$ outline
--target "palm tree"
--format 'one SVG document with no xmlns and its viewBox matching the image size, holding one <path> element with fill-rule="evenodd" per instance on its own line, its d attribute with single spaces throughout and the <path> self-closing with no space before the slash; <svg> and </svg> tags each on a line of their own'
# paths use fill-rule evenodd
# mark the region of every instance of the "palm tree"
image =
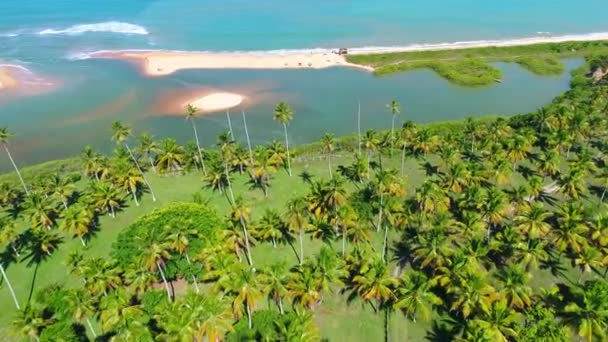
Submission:
<svg viewBox="0 0 608 342">
<path fill-rule="evenodd" d="M 171 138 L 167 138 L 160 141 L 160 146 L 157 158 L 157 165 L 160 172 L 176 172 L 181 170 L 184 163 L 185 153 L 183 146 L 179 145 L 176 140 Z M 205 173 L 206 176 L 206 170 Z"/>
<path fill-rule="evenodd" d="M 188 222 L 181 222 L 173 228 L 173 233 L 168 236 L 167 239 L 170 248 L 179 253 L 180 255 L 184 256 L 189 266 L 193 264 L 192 263 L 188 254 L 188 250 L 190 246 L 190 241 L 197 240 L 200 236 L 198 230 L 192 227 L 192 223 Z M 193 273 L 192 275 L 192 279 L 195 286 L 196 293 L 199 293 L 200 291 L 196 277 Z"/>
<path fill-rule="evenodd" d="M 146 133 L 142 133 L 138 138 L 138 145 L 137 150 L 138 152 L 147 156 L 150 166 L 153 169 L 154 173 L 157 173 L 156 167 L 154 161 L 154 157 L 158 151 L 158 147 L 155 141 L 154 142 L 154 137 Z"/>
<path fill-rule="evenodd" d="M 87 208 L 79 206 L 71 206 L 63 212 L 63 219 L 60 225 L 60 229 L 71 235 L 79 238 L 83 246 L 87 246 L 84 239 L 91 231 L 93 220 L 93 216 L 90 210 Z"/>
<path fill-rule="evenodd" d="M 27 197 L 25 203 L 26 213 L 29 217 L 33 227 L 44 227 L 50 230 L 52 225 L 55 223 L 56 215 L 57 212 L 53 204 L 50 199 L 37 192 L 31 193 L 29 197 Z"/>
<path fill-rule="evenodd" d="M 103 331 L 111 331 L 113 334 L 113 339 L 119 341 L 124 341 L 145 340 L 137 335 L 147 330 L 144 318 L 145 314 L 140 304 L 133 300 L 133 296 L 124 289 L 121 288 L 111 292 L 109 295 L 102 298 L 99 306 L 101 311 L 100 318 L 101 326 Z M 152 340 L 149 336 L 147 340 Z"/>
<path fill-rule="evenodd" d="M 371 158 L 370 154 L 377 151 L 379 147 L 380 143 L 380 139 L 378 137 L 377 133 L 373 130 L 367 130 L 363 138 L 363 144 L 365 148 L 366 152 L 367 164 L 367 177 L 369 181 L 370 175 L 370 158 Z"/>
<path fill-rule="evenodd" d="M 168 298 L 169 302 L 173 301 L 172 300 L 172 294 L 164 272 L 164 266 L 166 260 L 171 259 L 170 247 L 168 243 L 154 243 L 150 244 L 145 244 L 147 245 L 145 249 L 141 255 L 141 264 L 151 271 L 154 272 L 158 271 L 159 272 L 164 283 Z"/>
<path fill-rule="evenodd" d="M 90 320 L 90 318 L 94 316 L 95 312 L 95 308 L 94 301 L 91 296 L 82 289 L 74 290 L 73 289 L 68 291 L 66 297 L 64 298 L 67 303 L 70 303 L 67 306 L 69 309 L 73 318 L 76 322 L 81 322 L 84 318 L 94 338 L 96 338 L 97 334 Z"/>
<path fill-rule="evenodd" d="M 270 299 L 274 301 L 277 305 L 281 314 L 284 314 L 283 299 L 287 296 L 288 292 L 287 286 L 289 273 L 287 269 L 287 264 L 284 262 L 277 262 L 267 267 L 262 270 L 261 279 L 264 288 L 263 292 L 267 293 Z"/>
<path fill-rule="evenodd" d="M 388 267 L 383 260 L 375 259 L 365 273 L 355 275 L 352 279 L 351 285 L 353 292 L 350 297 L 357 295 L 365 302 L 369 302 L 376 312 L 383 309 L 385 313 L 385 341 L 389 341 L 389 332 L 388 328 L 389 310 L 388 303 L 395 298 L 394 290 L 398 283 L 396 279 L 389 275 Z M 376 305 L 372 304 L 375 300 Z"/>
<path fill-rule="evenodd" d="M 9 149 L 8 146 L 8 142 L 10 138 L 14 136 L 15 135 L 9 132 L 7 127 L 3 127 L 1 128 L 0 129 L 0 143 L 4 148 L 15 170 L 23 188 L 27 196 L 28 194 L 29 196 L 29 191 L 19 170 L 16 164 L 13 159 Z"/>
<path fill-rule="evenodd" d="M 280 102 L 275 106 L 274 113 L 274 120 L 279 122 L 283 126 L 285 138 L 287 156 L 287 160 L 288 172 L 291 177 L 292 175 L 290 159 L 289 144 L 287 130 L 287 126 L 289 122 L 293 119 L 293 112 L 288 104 L 284 102 Z"/>
<path fill-rule="evenodd" d="M 416 318 L 419 314 L 425 321 L 431 320 L 433 306 L 442 305 L 442 299 L 432 292 L 433 283 L 422 271 L 411 271 L 402 274 L 400 281 L 400 286 L 397 287 L 397 300 L 393 308 L 400 309 L 406 317 L 416 323 Z"/>
<path fill-rule="evenodd" d="M 207 173 L 204 160 L 202 153 L 202 149 L 201 149 L 195 122 L 195 116 L 198 109 L 194 106 L 190 104 L 189 103 L 186 107 L 186 121 L 189 121 L 191 124 L 194 132 L 196 145 L 197 145 L 197 149 L 202 167 L 204 175 L 207 176 Z"/>
<path fill-rule="evenodd" d="M 388 104 L 386 105 L 387 109 L 388 109 L 392 116 L 391 132 L 390 136 L 391 140 L 391 157 L 392 155 L 395 137 L 394 136 L 394 131 L 396 115 L 400 113 L 400 107 L 399 103 L 395 100 L 393 100 Z"/>
<path fill-rule="evenodd" d="M 149 188 L 154 202 L 156 202 L 156 197 L 153 190 L 145 176 L 145 175 L 138 162 L 128 145 L 127 140 L 131 134 L 131 129 L 118 121 L 114 121 L 112 124 L 113 135 L 112 138 L 117 144 L 121 144 L 125 147 L 134 163 L 141 174 L 145 184 Z"/>
<path fill-rule="evenodd" d="M 139 202 L 137 196 L 141 184 L 144 183 L 143 177 L 141 175 L 130 163 L 118 161 L 114 166 L 115 168 L 114 172 L 115 176 L 114 182 L 118 184 L 118 186 L 124 190 L 128 193 L 132 194 L 134 200 L 137 206 L 139 206 Z"/>
<path fill-rule="evenodd" d="M 228 166 L 232 159 L 234 154 L 234 141 L 230 139 L 227 133 L 219 134 L 217 146 L 219 147 L 220 153 L 222 160 L 227 183 L 231 201 L 231 204 L 234 204 L 235 200 L 231 182 L 230 179 L 230 171 Z"/>
<path fill-rule="evenodd" d="M 252 313 L 258 301 L 262 298 L 263 294 L 260 290 L 260 276 L 257 274 L 255 269 L 246 268 L 238 265 L 237 269 L 231 270 L 230 275 L 226 282 L 219 286 L 224 289 L 224 291 L 233 295 L 234 297 L 232 304 L 233 308 L 233 312 L 237 318 L 242 317 L 243 306 L 244 307 L 248 320 L 248 326 L 250 330 L 252 327 Z"/>
<path fill-rule="evenodd" d="M 502 287 L 499 291 L 506 302 L 507 306 L 513 309 L 523 309 L 531 305 L 532 301 L 532 289 L 527 285 L 531 277 L 524 269 L 524 268 L 516 264 L 512 264 L 501 267 L 497 270 L 495 275 L 502 285 Z"/>
<path fill-rule="evenodd" d="M 328 163 L 328 167 L 330 178 L 333 178 L 332 170 L 332 166 L 331 162 L 332 154 L 335 148 L 335 140 L 333 134 L 327 133 L 321 138 L 321 141 L 323 153 L 325 153 L 327 157 Z"/>
<path fill-rule="evenodd" d="M 69 202 L 68 201 L 72 196 L 77 188 L 73 183 L 70 177 L 60 177 L 57 173 L 51 175 L 47 181 L 47 185 L 52 197 L 54 197 L 60 201 L 63 205 L 66 210 Z"/>
<path fill-rule="evenodd" d="M 535 239 L 545 236 L 550 231 L 551 227 L 547 220 L 553 215 L 544 209 L 543 204 L 538 202 L 531 206 L 523 208 L 520 214 L 513 219 L 516 224 L 515 227 L 528 237 L 528 240 Z"/>
<path fill-rule="evenodd" d="M 587 281 L 584 285 L 575 287 L 570 289 L 570 299 L 562 314 L 565 323 L 578 331 L 579 336 L 590 342 L 606 339 L 606 326 L 608 326 L 608 315 L 606 312 L 606 301 L 605 303 L 606 285 L 605 280 Z"/>
<path fill-rule="evenodd" d="M 104 181 L 95 183 L 91 183 L 89 191 L 92 201 L 93 206 L 99 211 L 106 212 L 114 218 L 117 216 L 115 210 L 120 207 L 122 199 L 119 190 L 111 183 Z"/>
<path fill-rule="evenodd" d="M 297 233 L 299 237 L 300 252 L 298 256 L 299 264 L 302 265 L 304 260 L 304 252 L 303 239 L 306 228 L 310 226 L 308 219 L 308 210 L 307 203 L 305 199 L 301 197 L 296 198 L 291 200 L 287 203 L 287 210 L 285 215 L 287 224 L 289 229 Z"/>
<path fill-rule="evenodd" d="M 40 334 L 43 329 L 51 322 L 44 317 L 38 308 L 29 306 L 24 309 L 25 310 L 20 311 L 16 319 L 11 322 L 14 330 L 21 336 L 27 338 L 31 340 L 40 341 Z"/>
<path fill-rule="evenodd" d="M 255 162 L 253 165 L 253 169 L 249 172 L 250 178 L 251 188 L 261 188 L 264 194 L 264 197 L 267 197 L 268 193 L 268 189 L 270 186 L 270 182 L 272 175 L 272 173 L 276 172 L 276 168 L 272 162 L 270 154 L 268 150 L 262 146 L 259 146 L 256 150 L 256 157 Z"/>
<path fill-rule="evenodd" d="M 402 178 L 404 175 L 404 170 L 405 164 L 406 150 L 411 144 L 414 140 L 416 136 L 416 127 L 413 122 L 408 120 L 408 121 L 404 123 L 400 132 L 398 140 L 401 147 L 401 174 Z"/>
<path fill-rule="evenodd" d="M 247 254 L 247 259 L 250 266 L 253 266 L 253 262 L 251 253 L 249 236 L 247 228 L 247 224 L 250 219 L 251 213 L 251 209 L 246 206 L 242 198 L 238 197 L 234 202 L 230 216 L 233 221 L 239 222 L 242 228 L 245 241 L 245 245 Z"/>
</svg>

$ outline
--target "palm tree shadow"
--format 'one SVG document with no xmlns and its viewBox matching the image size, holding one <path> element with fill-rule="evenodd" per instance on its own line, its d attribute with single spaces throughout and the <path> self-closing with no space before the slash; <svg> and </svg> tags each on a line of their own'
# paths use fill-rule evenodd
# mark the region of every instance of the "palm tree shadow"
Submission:
<svg viewBox="0 0 608 342">
<path fill-rule="evenodd" d="M 434 165 L 427 161 L 423 164 L 422 165 L 422 169 L 425 171 L 426 175 L 426 176 L 430 177 L 438 174 L 439 173 L 439 169 L 438 166 Z"/>
<path fill-rule="evenodd" d="M 37 277 L 38 270 L 40 265 L 40 263 L 36 263 L 32 279 L 30 286 L 27 302 L 29 306 L 29 304 L 33 295 L 36 281 Z"/>
<path fill-rule="evenodd" d="M 428 341 L 434 342 L 438 342 L 453 341 L 456 335 L 454 329 L 444 322 L 433 321 L 432 326 L 429 331 L 428 330 L 425 339 Z"/>
<path fill-rule="evenodd" d="M 518 165 L 517 168 L 517 172 L 521 174 L 525 179 L 528 179 L 533 176 L 537 174 L 535 170 L 527 166 L 523 165 Z"/>
</svg>

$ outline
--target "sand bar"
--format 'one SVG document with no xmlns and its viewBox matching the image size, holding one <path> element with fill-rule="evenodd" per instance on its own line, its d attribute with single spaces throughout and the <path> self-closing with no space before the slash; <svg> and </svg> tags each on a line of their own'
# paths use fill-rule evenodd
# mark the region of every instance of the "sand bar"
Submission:
<svg viewBox="0 0 608 342">
<path fill-rule="evenodd" d="M 241 95 L 232 93 L 221 92 L 217 93 L 214 93 L 191 99 L 182 104 L 184 108 L 189 104 L 193 105 L 200 112 L 215 112 L 224 110 L 232 108 L 237 106 L 241 104 L 245 98 Z"/>
<path fill-rule="evenodd" d="M 11 75 L 10 71 L 8 67 L 0 67 L 0 90 L 13 88 L 17 86 L 17 80 L 11 76 Z"/>
<path fill-rule="evenodd" d="M 92 54 L 91 58 L 111 58 L 131 60 L 141 65 L 145 74 L 152 76 L 158 76 L 167 75 L 183 69 L 319 69 L 340 66 L 357 68 L 372 71 L 369 67 L 348 63 L 345 57 L 331 52 L 291 53 L 279 54 L 261 53 L 220 53 L 198 52 L 164 51 L 151 51 L 132 52 L 104 52 Z"/>
</svg>

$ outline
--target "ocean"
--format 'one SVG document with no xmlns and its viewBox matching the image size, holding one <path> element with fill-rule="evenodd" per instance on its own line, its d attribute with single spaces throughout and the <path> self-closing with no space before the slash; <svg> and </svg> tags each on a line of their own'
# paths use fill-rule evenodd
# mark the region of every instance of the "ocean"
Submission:
<svg viewBox="0 0 608 342">
<path fill-rule="evenodd" d="M 183 142 L 190 138 L 190 131 L 181 117 L 162 115 L 163 101 L 179 94 L 197 89 L 218 89 L 245 93 L 258 99 L 245 108 L 254 140 L 260 143 L 281 137 L 280 127 L 271 121 L 273 103 L 284 100 L 293 105 L 296 114 L 289 131 L 295 144 L 315 141 L 327 131 L 337 134 L 353 133 L 357 128 L 353 123 L 357 102 L 361 102 L 364 129 L 390 128 L 390 118 L 383 105 L 394 98 L 402 103 L 404 114 L 399 118 L 425 122 L 493 114 L 513 114 L 534 110 L 568 88 L 569 75 L 551 78 L 534 76 L 511 64 L 497 63 L 505 75 L 504 82 L 487 88 L 464 88 L 450 84 L 429 71 L 419 71 L 379 78 L 357 70 L 335 68 L 324 70 L 189 70 L 158 78 L 145 78 L 126 61 L 83 59 L 93 51 L 129 49 L 225 51 L 276 51 L 344 47 L 383 47 L 462 42 L 476 40 L 501 40 L 531 37 L 608 32 L 608 24 L 602 10 L 605 0 L 547 0 L 529 1 L 433 0 L 429 1 L 391 0 L 312 0 L 304 2 L 267 1 L 149 0 L 25 0 L 1 0 L 0 7 L 0 65 L 21 66 L 26 81 L 45 90 L 16 96 L 0 91 L 0 126 L 6 126 L 17 135 L 10 145 L 20 166 L 77 154 L 85 144 L 104 150 L 110 150 L 110 123 L 117 119 L 132 125 L 136 134 L 147 131 L 159 138 L 173 136 Z M 204 145 L 212 144 L 217 134 L 227 129 L 224 112 L 198 119 Z M 239 116 L 234 115 L 237 138 L 242 139 Z M 569 71 L 581 63 L 580 58 L 566 61 Z M 0 157 L 0 171 L 11 167 L 5 157 Z"/>
</svg>

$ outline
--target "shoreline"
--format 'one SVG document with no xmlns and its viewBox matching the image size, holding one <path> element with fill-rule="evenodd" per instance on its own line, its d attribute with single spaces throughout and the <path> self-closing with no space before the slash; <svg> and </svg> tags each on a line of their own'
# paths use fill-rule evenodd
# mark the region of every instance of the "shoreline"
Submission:
<svg viewBox="0 0 608 342">
<path fill-rule="evenodd" d="M 431 44 L 416 44 L 401 46 L 377 46 L 348 48 L 348 55 L 337 55 L 338 48 L 326 48 L 256 51 L 189 51 L 167 50 L 104 50 L 76 55 L 70 58 L 77 60 L 93 58 L 126 60 L 135 63 L 146 76 L 165 76 L 181 70 L 196 69 L 323 69 L 333 67 L 349 67 L 374 73 L 375 67 L 349 62 L 346 56 L 354 56 L 399 53 L 415 52 L 461 50 L 493 47 L 500 48 L 574 42 L 587 42 L 608 41 L 608 32 L 596 32 L 598 33 L 564 35 L 560 36 L 537 36 L 500 40 L 486 40 L 466 41 Z"/>
<path fill-rule="evenodd" d="M 190 52 L 184 51 L 110 51 L 90 54 L 91 58 L 102 58 L 125 60 L 135 63 L 146 76 L 166 76 L 181 70 L 204 69 L 323 69 L 333 67 L 350 67 L 372 72 L 373 68 L 348 62 L 344 56 L 330 52 L 332 51 L 304 53 L 270 54 L 258 53 L 219 53 L 194 51 Z"/>
</svg>

